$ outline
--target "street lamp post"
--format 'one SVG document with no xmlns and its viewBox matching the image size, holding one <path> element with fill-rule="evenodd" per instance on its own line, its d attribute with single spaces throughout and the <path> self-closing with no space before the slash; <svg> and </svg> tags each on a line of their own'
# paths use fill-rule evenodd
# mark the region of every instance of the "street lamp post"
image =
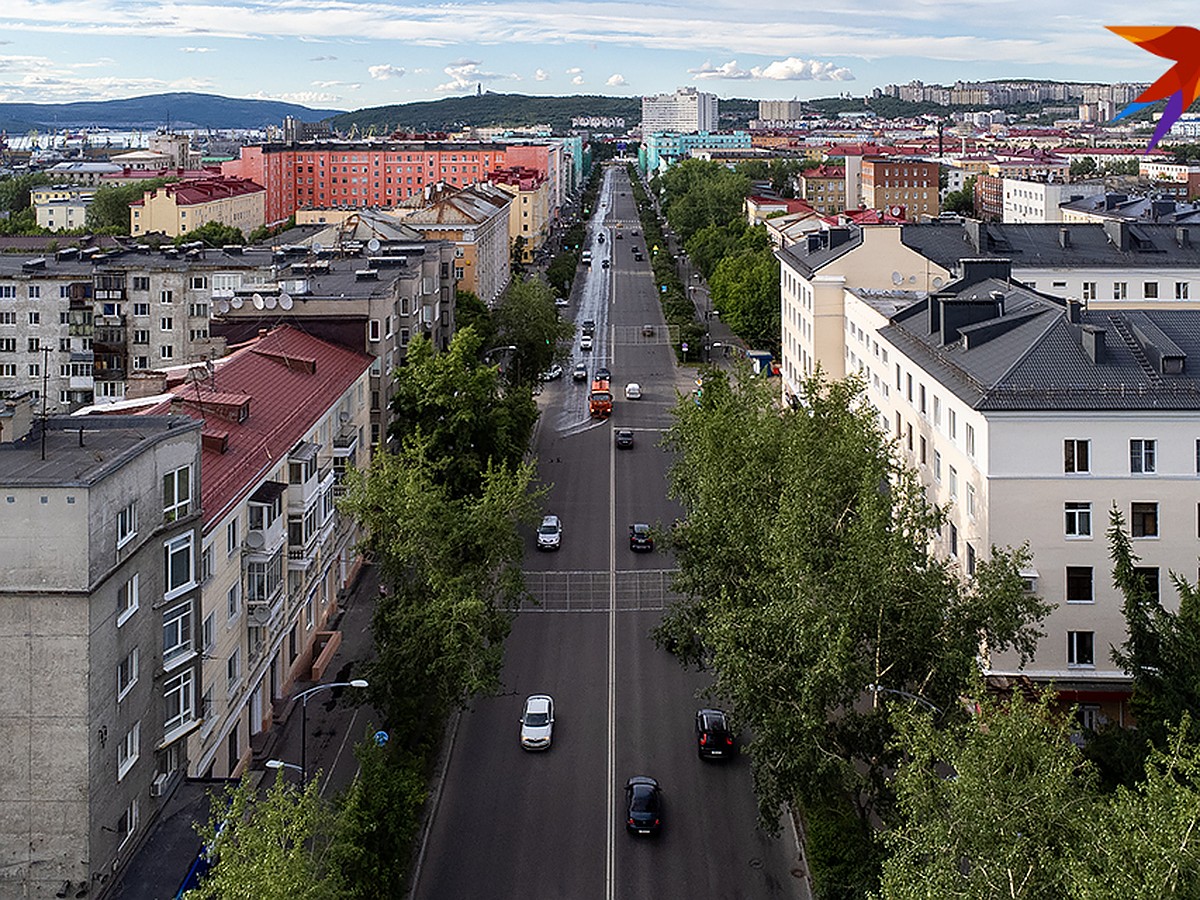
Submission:
<svg viewBox="0 0 1200 900">
<path fill-rule="evenodd" d="M 300 767 L 302 782 L 307 783 L 307 764 L 306 749 L 307 727 L 307 702 L 310 696 L 321 691 L 341 687 L 368 688 L 368 681 L 361 679 L 356 679 L 346 682 L 338 682 L 318 685 L 303 691 L 292 699 L 302 701 L 302 722 L 301 763 Z"/>
<path fill-rule="evenodd" d="M 302 772 L 301 767 L 284 761 L 279 759 L 271 759 L 264 762 L 267 768 L 276 770 L 287 769 L 293 770 L 298 772 Z"/>
<path fill-rule="evenodd" d="M 866 689 L 873 692 L 876 697 L 881 693 L 891 694 L 903 697 L 919 704 L 925 707 L 937 715 L 941 714 L 941 709 L 925 698 L 919 695 L 903 690 L 889 688 L 874 684 L 868 684 Z"/>
</svg>

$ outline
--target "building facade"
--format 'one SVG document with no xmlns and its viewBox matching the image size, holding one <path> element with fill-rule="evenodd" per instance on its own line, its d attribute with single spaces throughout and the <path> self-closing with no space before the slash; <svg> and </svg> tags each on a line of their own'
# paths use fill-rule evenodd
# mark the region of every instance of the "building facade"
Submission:
<svg viewBox="0 0 1200 900">
<path fill-rule="evenodd" d="M 239 229 L 244 235 L 265 225 L 265 190 L 257 183 L 241 178 L 220 176 L 202 179 L 174 182 L 146 191 L 142 199 L 130 203 L 130 235 L 135 236 L 157 233 L 178 237 L 212 222 Z"/>
<path fill-rule="evenodd" d="M 867 157 L 862 160 L 862 189 L 861 202 L 868 208 L 881 210 L 896 207 L 903 207 L 909 220 L 914 221 L 937 216 L 940 211 L 938 164 L 921 160 L 879 157 Z"/>
<path fill-rule="evenodd" d="M 694 87 L 683 87 L 670 94 L 651 95 L 642 97 L 642 114 L 641 129 L 643 137 L 658 132 L 690 133 L 695 132 L 715 132 L 718 127 L 718 100 L 716 95 L 699 91 Z"/>
<path fill-rule="evenodd" d="M 9 400 L 4 414 L 11 424 L 0 447 L 0 494 L 7 498 L 0 544 L 0 648 L 9 665 L 0 702 L 0 731 L 6 744 L 0 762 L 0 891 L 5 897 L 103 896 L 112 877 L 125 863 L 187 769 L 186 739 L 199 725 L 198 699 L 202 691 L 198 629 L 201 536 L 199 423 L 178 416 L 48 419 L 42 433 L 19 401 Z"/>
<path fill-rule="evenodd" d="M 682 160 L 690 157 L 694 151 L 709 149 L 725 151 L 752 150 L 752 138 L 748 132 L 712 133 L 705 131 L 686 133 L 672 131 L 644 133 L 643 145 L 639 149 L 639 165 L 643 172 L 650 176 L 663 171 Z"/>
<path fill-rule="evenodd" d="M 31 189 L 30 194 L 31 205 L 35 212 L 38 227 L 52 231 L 72 230 L 85 228 L 87 209 L 95 195 L 95 187 L 47 186 Z"/>
<path fill-rule="evenodd" d="M 487 181 L 511 196 L 508 228 L 511 246 L 515 248 L 521 238 L 521 263 L 532 263 L 548 237 L 550 224 L 550 208 L 549 183 L 545 176 L 535 170 L 516 167 L 489 173 Z"/>
</svg>

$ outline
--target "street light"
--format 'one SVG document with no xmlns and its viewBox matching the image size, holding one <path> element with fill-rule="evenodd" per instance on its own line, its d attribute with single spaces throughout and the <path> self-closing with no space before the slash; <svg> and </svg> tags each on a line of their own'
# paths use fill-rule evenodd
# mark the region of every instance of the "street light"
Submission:
<svg viewBox="0 0 1200 900">
<path fill-rule="evenodd" d="M 290 769 L 298 772 L 302 772 L 301 767 L 293 764 L 291 764 L 279 759 L 270 759 L 265 762 L 265 766 L 270 769 L 278 770 L 283 769 Z"/>
<path fill-rule="evenodd" d="M 924 697 L 907 691 L 889 688 L 873 684 L 867 684 L 866 689 L 873 692 L 877 698 L 880 693 L 892 694 L 906 698 L 920 704 L 936 714 L 940 715 L 942 710 Z"/>
<path fill-rule="evenodd" d="M 368 681 L 361 679 L 356 679 L 346 682 L 338 682 L 318 685 L 301 692 L 295 696 L 292 700 L 300 700 L 302 704 L 302 727 L 301 763 L 300 767 L 302 782 L 307 782 L 307 767 L 306 748 L 307 726 L 307 701 L 311 695 L 320 691 L 341 687 L 365 688 L 369 686 Z"/>
</svg>

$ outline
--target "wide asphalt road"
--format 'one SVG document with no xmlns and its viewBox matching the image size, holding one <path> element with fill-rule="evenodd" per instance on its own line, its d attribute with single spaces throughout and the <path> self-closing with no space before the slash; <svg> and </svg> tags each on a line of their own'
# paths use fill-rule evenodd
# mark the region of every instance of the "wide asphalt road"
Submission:
<svg viewBox="0 0 1200 900">
<path fill-rule="evenodd" d="M 506 648 L 503 695 L 474 701 L 460 721 L 413 893 L 422 900 L 525 898 L 573 900 L 632 900 L 695 897 L 755 900 L 802 897 L 794 834 L 786 823 L 776 840 L 758 830 L 748 761 L 713 763 L 697 759 L 693 721 L 707 677 L 682 668 L 647 637 L 661 615 L 670 556 L 630 552 L 626 531 L 633 521 L 667 527 L 681 512 L 666 496 L 668 455 L 657 445 L 679 391 L 691 390 L 692 374 L 676 370 L 647 260 L 635 262 L 633 246 L 645 249 L 626 172 L 614 167 L 606 176 L 588 239 L 595 262 L 577 278 L 571 309 L 576 322 L 596 321 L 594 351 L 580 351 L 577 331 L 570 365 L 583 360 L 591 373 L 603 362 L 613 371 L 614 412 L 611 422 L 587 418 L 587 384 L 565 379 L 548 384 L 539 399 L 542 415 L 536 440 L 540 475 L 552 488 L 545 509 L 563 518 L 563 544 L 558 552 L 538 553 L 530 535 L 525 568 L 530 587 L 545 602 L 519 614 Z M 665 791 L 663 832 L 652 839 L 625 833 L 623 785 L 635 773 L 656 777 Z M 518 721 L 524 696 L 549 692 L 557 705 L 552 749 L 528 754 L 518 746 Z M 615 450 L 612 432 L 619 426 L 635 429 L 634 449 Z M 634 380 L 642 386 L 643 400 L 625 401 L 624 386 Z M 656 325 L 654 337 L 642 335 L 644 324 Z"/>
</svg>

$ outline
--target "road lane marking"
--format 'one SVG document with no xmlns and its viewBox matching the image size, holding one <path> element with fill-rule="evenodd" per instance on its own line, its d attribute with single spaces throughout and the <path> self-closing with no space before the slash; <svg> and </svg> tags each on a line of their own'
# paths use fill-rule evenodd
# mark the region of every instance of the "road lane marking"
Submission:
<svg viewBox="0 0 1200 900">
<path fill-rule="evenodd" d="M 609 441 L 610 467 L 610 490 L 609 494 L 610 512 L 609 606 L 608 635 L 608 722 L 607 799 L 606 900 L 615 900 L 616 781 L 615 764 L 616 638 L 617 606 L 616 583 L 616 544 L 615 469 L 616 451 L 613 443 Z"/>
</svg>

